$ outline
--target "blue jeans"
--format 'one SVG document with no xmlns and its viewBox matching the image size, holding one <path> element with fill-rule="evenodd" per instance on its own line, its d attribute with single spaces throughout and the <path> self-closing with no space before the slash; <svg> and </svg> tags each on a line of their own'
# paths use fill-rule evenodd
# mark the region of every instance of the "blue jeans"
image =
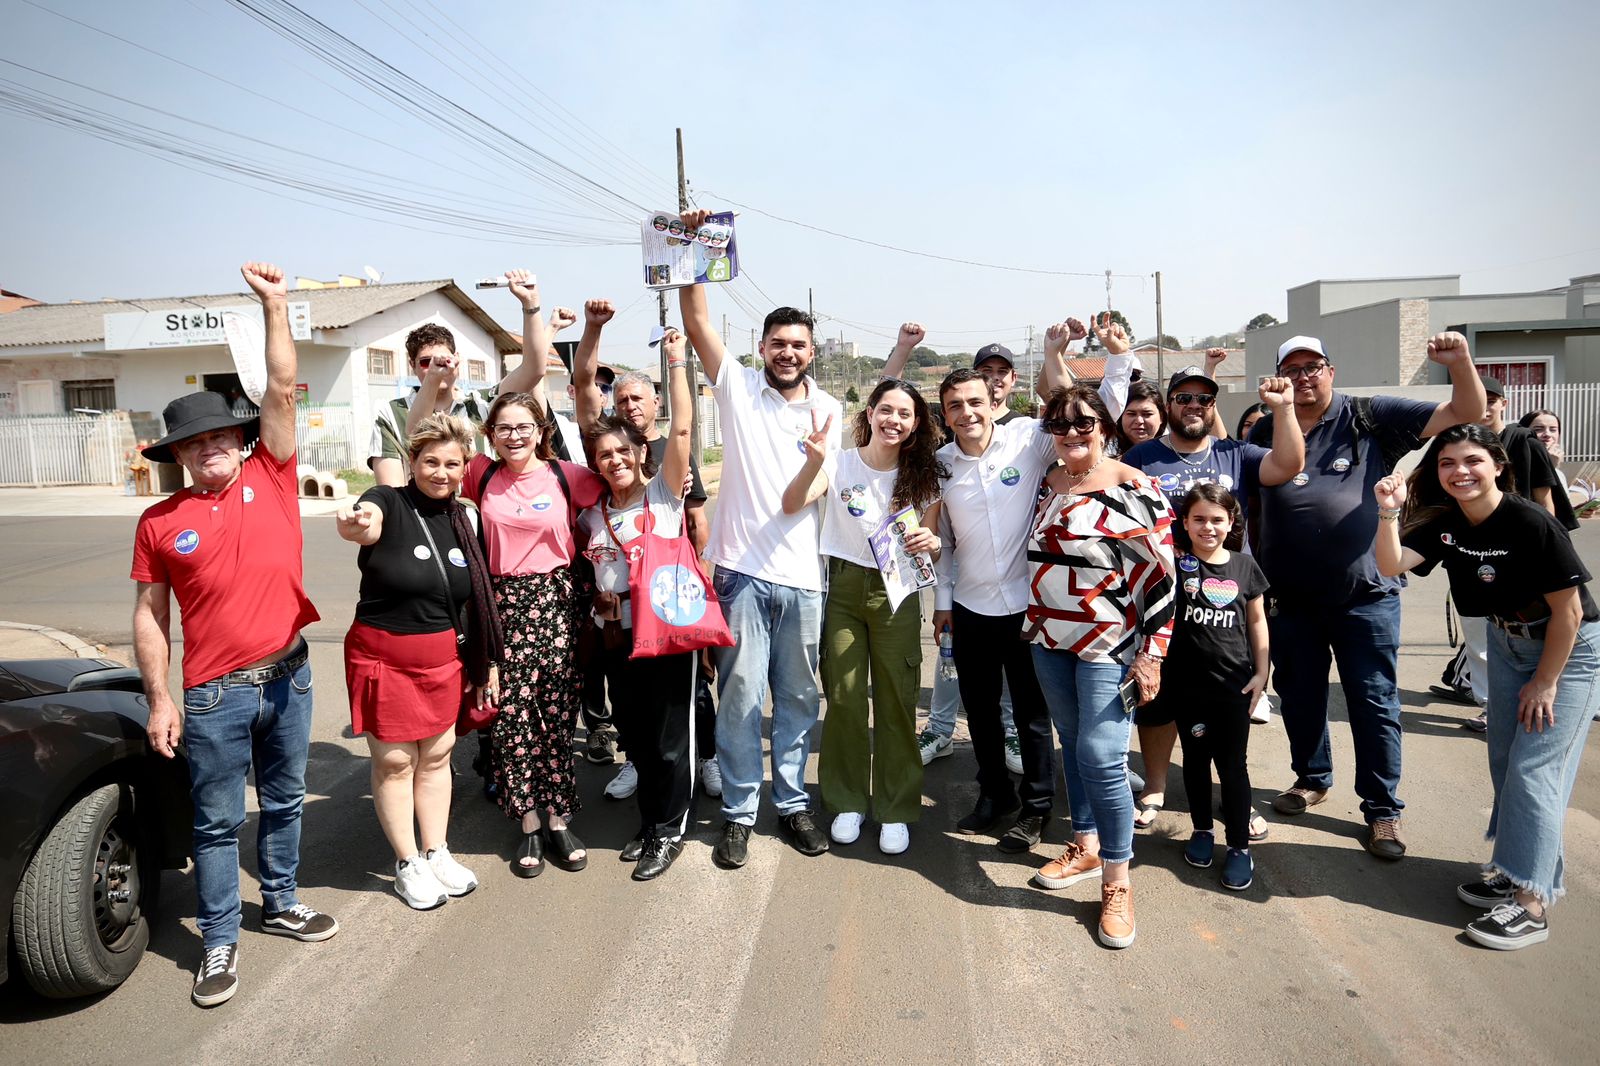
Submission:
<svg viewBox="0 0 1600 1066">
<path fill-rule="evenodd" d="M 312 707 L 312 678 L 309 660 L 291 674 L 261 685 L 222 685 L 215 680 L 185 690 L 183 734 L 190 768 L 194 814 L 194 857 L 198 898 L 198 925 L 206 948 L 238 942 L 241 912 L 239 876 L 238 835 L 245 819 L 245 787 L 253 763 L 260 810 L 257 833 L 258 863 L 264 910 L 278 912 L 294 907 Z"/>
<path fill-rule="evenodd" d="M 1032 649 L 1035 669 L 1062 747 L 1063 769 L 1075 833 L 1099 835 L 1099 857 L 1106 862 L 1125 862 L 1132 858 L 1134 809 L 1126 766 L 1132 718 L 1122 708 L 1119 689 L 1127 670 L 1122 664 L 1081 660 L 1071 652 L 1047 649 L 1035 643 Z"/>
<path fill-rule="evenodd" d="M 1563 826 L 1588 731 L 1600 699 L 1600 622 L 1583 623 L 1558 683 L 1554 709 L 1555 721 L 1541 732 L 1526 732 L 1516 717 L 1520 690 L 1532 677 L 1545 645 L 1542 639 L 1511 636 L 1496 627 L 1490 627 L 1488 646 L 1489 722 L 1487 745 L 1494 802 L 1486 837 L 1494 842 L 1491 866 L 1548 904 L 1564 895 Z"/>
<path fill-rule="evenodd" d="M 945 680 L 935 668 L 929 714 L 925 728 L 936 735 L 947 738 L 953 736 L 957 715 L 961 705 L 958 679 Z M 1003 682 L 1000 703 L 1001 722 L 1006 737 L 1016 737 L 1017 731 L 1014 721 L 1009 683 Z"/>
<path fill-rule="evenodd" d="M 772 698 L 771 755 L 773 800 L 781 816 L 807 810 L 812 806 L 803 781 L 812 734 L 820 713 L 817 674 L 824 594 L 765 581 L 718 566 L 712 584 L 736 643 L 715 650 L 719 689 L 716 722 L 717 757 L 723 780 L 722 806 L 725 820 L 754 825 L 762 780 L 762 709 L 770 688 Z"/>
<path fill-rule="evenodd" d="M 1398 817 L 1404 806 L 1397 795 L 1401 774 L 1401 729 L 1396 664 L 1400 624 L 1400 600 L 1397 592 L 1344 604 L 1278 603 L 1268 617 L 1275 688 L 1282 699 L 1281 715 L 1289 741 L 1296 787 L 1324 790 L 1332 788 L 1333 774 L 1327 711 L 1330 666 L 1337 660 L 1354 747 L 1356 792 L 1367 823 Z"/>
</svg>

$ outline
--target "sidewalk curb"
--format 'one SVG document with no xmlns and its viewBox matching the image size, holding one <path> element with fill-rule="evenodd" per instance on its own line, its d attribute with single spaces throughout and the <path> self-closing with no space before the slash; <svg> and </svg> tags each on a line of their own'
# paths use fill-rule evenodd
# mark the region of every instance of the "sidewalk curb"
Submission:
<svg viewBox="0 0 1600 1066">
<path fill-rule="evenodd" d="M 8 629 L 26 631 L 51 639 L 60 644 L 76 658 L 102 658 L 100 649 L 87 643 L 73 635 L 50 627 L 24 623 L 0 621 L 0 629 Z"/>
</svg>

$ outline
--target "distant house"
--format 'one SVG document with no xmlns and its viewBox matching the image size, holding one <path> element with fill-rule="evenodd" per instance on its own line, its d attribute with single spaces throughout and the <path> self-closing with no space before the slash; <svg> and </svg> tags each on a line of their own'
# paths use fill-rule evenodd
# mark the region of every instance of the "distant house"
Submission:
<svg viewBox="0 0 1600 1066">
<path fill-rule="evenodd" d="M 0 287 L 0 314 L 8 313 L 29 306 L 37 305 L 38 301 L 4 289 Z"/>
</svg>

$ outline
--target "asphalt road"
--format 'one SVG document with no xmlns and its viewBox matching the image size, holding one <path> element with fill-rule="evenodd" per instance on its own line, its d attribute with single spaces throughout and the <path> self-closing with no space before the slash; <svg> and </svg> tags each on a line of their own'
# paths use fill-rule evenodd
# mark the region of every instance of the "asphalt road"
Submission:
<svg viewBox="0 0 1600 1066">
<path fill-rule="evenodd" d="M 974 763 L 966 746 L 928 768 L 923 815 L 904 856 L 880 856 L 870 826 L 859 844 L 808 860 L 778 840 L 770 809 L 762 812 L 746 869 L 721 872 L 710 861 L 718 810 L 702 802 L 695 838 L 667 877 L 639 886 L 614 856 L 635 826 L 633 807 L 601 797 L 610 772 L 584 767 L 577 829 L 593 849 L 589 870 L 522 881 L 508 871 L 512 827 L 480 797 L 461 750 L 451 846 L 483 879 L 479 891 L 434 913 L 412 913 L 390 892 L 391 861 L 371 811 L 364 744 L 349 737 L 339 644 L 355 599 L 354 549 L 336 539 L 330 519 L 305 519 L 307 585 L 325 620 L 309 629 L 318 688 L 301 872 L 304 898 L 339 917 L 343 931 L 327 944 L 304 945 L 255 933 L 260 908 L 247 875 L 240 995 L 215 1012 L 192 1008 L 187 996 L 198 953 L 191 873 L 165 875 L 166 906 L 145 961 L 122 989 L 93 1001 L 45 1002 L 15 982 L 0 990 L 0 1062 L 11 1063 L 275 1061 L 822 1062 L 1452 1062 L 1468 1059 L 1591 1063 L 1600 1032 L 1593 1000 L 1600 985 L 1600 769 L 1593 737 L 1566 825 L 1571 895 L 1554 910 L 1550 943 L 1518 954 L 1480 950 L 1459 933 L 1474 914 L 1455 899 L 1454 884 L 1475 875 L 1490 798 L 1482 740 L 1458 728 L 1466 709 L 1428 701 L 1445 656 L 1442 577 L 1423 579 L 1407 592 L 1402 660 L 1409 857 L 1392 865 L 1362 851 L 1347 728 L 1333 730 L 1338 786 L 1327 803 L 1296 821 L 1273 816 L 1252 889 L 1235 895 L 1181 861 L 1187 810 L 1176 766 L 1158 828 L 1136 840 L 1137 945 L 1114 953 L 1094 940 L 1099 898 L 1093 882 L 1052 894 L 1028 886 L 1030 869 L 1057 853 L 1069 827 L 1059 816 L 1034 856 L 1010 857 L 952 827 L 975 799 Z M 133 589 L 127 578 L 133 519 L 0 519 L 0 618 L 51 625 L 106 644 L 126 646 Z M 1290 779 L 1281 727 L 1256 727 L 1250 762 L 1260 807 Z M 1600 533 L 1590 524 L 1578 536 L 1593 570 Z M 242 863 L 255 866 L 248 826 Z"/>
</svg>

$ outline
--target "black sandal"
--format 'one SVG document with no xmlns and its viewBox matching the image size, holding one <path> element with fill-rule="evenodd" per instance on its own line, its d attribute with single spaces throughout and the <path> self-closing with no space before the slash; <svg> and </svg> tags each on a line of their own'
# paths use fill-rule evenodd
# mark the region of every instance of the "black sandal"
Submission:
<svg viewBox="0 0 1600 1066">
<path fill-rule="evenodd" d="M 523 878 L 533 878 L 539 876 L 545 868 L 544 857 L 544 845 L 541 828 L 536 827 L 533 831 L 521 834 L 522 837 L 517 856 L 510 863 L 513 872 Z M 534 859 L 533 865 L 525 864 L 522 859 Z"/>
<path fill-rule="evenodd" d="M 586 867 L 588 858 L 584 844 L 566 827 L 560 829 L 548 828 L 545 831 L 550 850 L 550 861 L 567 872 L 578 872 Z M 572 859 L 573 852 L 585 851 L 584 857 Z"/>
</svg>

